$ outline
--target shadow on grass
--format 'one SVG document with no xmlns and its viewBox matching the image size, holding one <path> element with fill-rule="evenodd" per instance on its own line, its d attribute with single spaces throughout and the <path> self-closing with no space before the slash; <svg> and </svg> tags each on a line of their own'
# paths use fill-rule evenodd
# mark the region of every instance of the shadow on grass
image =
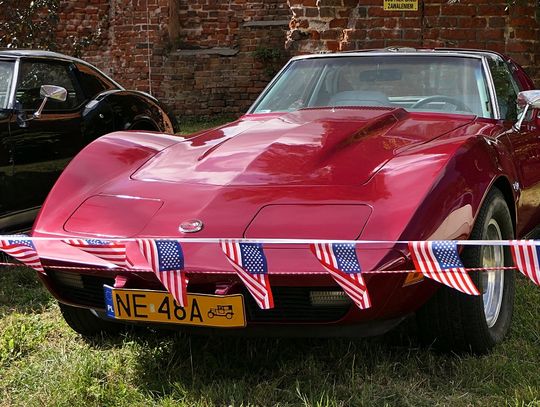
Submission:
<svg viewBox="0 0 540 407">
<path fill-rule="evenodd" d="M 332 339 L 249 338 L 200 335 L 139 329 L 132 330 L 118 338 L 98 338 L 88 342 L 93 349 L 113 354 L 118 350 L 128 353 L 130 382 L 145 399 L 156 403 L 206 406 L 217 405 L 303 405 L 318 406 L 379 405 L 433 405 L 435 399 L 445 405 L 502 405 L 504 401 L 537 402 L 540 386 L 536 366 L 540 356 L 538 342 L 540 310 L 530 305 L 540 303 L 540 290 L 525 281 L 519 280 L 515 325 L 509 338 L 489 355 L 482 356 L 443 354 L 419 347 L 414 338 L 414 324 L 410 322 L 383 336 L 364 339 Z"/>
<path fill-rule="evenodd" d="M 406 369 L 403 363 L 404 357 L 438 358 L 427 351 L 417 349 L 414 342 L 408 335 L 409 328 L 404 327 L 377 338 L 353 339 L 250 338 L 215 336 L 206 336 L 173 332 L 135 330 L 118 339 L 110 338 L 104 341 L 100 337 L 91 343 L 93 347 L 102 350 L 124 346 L 128 343 L 135 343 L 137 356 L 135 364 L 138 389 L 156 400 L 167 398 L 183 401 L 188 404 L 204 401 L 211 405 L 239 404 L 272 405 L 277 403 L 294 404 L 316 404 L 322 395 L 341 400 L 354 396 L 353 404 L 362 403 L 362 397 L 354 395 L 354 388 L 368 378 L 388 371 Z"/>
<path fill-rule="evenodd" d="M 4 315 L 13 312 L 26 314 L 39 312 L 49 305 L 54 300 L 39 280 L 35 271 L 26 267 L 0 266 L 0 315 Z"/>
<path fill-rule="evenodd" d="M 186 391 L 196 400 L 205 399 L 216 405 L 239 402 L 245 402 L 257 405 L 273 404 L 277 402 L 294 403 L 309 400 L 308 404 L 314 404 L 323 396 L 342 400 L 352 397 L 354 385 L 375 374 L 383 366 L 392 366 L 403 361 L 403 353 L 396 347 L 388 343 L 396 340 L 387 337 L 351 340 L 343 339 L 280 339 L 204 337 L 192 336 L 177 336 L 169 342 L 162 342 L 160 346 L 148 348 L 147 355 L 141 355 L 138 367 L 141 384 L 149 392 L 163 397 L 174 396 Z M 361 402 L 360 397 L 353 404 Z"/>
</svg>

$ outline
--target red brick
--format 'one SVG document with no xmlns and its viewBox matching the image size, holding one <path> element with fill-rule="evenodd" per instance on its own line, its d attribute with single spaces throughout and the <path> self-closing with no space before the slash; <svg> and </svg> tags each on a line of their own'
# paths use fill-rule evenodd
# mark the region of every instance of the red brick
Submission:
<svg viewBox="0 0 540 407">
<path fill-rule="evenodd" d="M 504 29 L 485 29 L 487 30 L 478 31 L 478 39 L 481 40 L 487 41 L 488 40 L 504 40 L 504 33 L 505 33 Z"/>
<path fill-rule="evenodd" d="M 441 6 L 441 15 L 451 15 L 468 16 L 472 16 L 476 15 L 477 11 L 476 7 L 472 5 L 469 5 L 461 3 L 455 4 L 446 4 Z"/>
<path fill-rule="evenodd" d="M 421 37 L 421 30 L 419 29 L 407 29 L 402 31 L 402 38 L 405 39 L 414 39 L 419 40 Z"/>
<path fill-rule="evenodd" d="M 469 17 L 460 17 L 459 19 L 458 17 L 457 27 L 464 28 L 486 28 L 487 24 L 487 19 L 482 17 L 477 17 L 473 18 Z"/>
<path fill-rule="evenodd" d="M 514 34 L 516 39 L 527 40 L 534 40 L 538 38 L 538 31 L 532 28 L 517 28 L 515 29 L 514 30 Z"/>
<path fill-rule="evenodd" d="M 348 23 L 348 19 L 344 18 L 340 18 L 338 19 L 334 19 L 329 22 L 329 28 L 347 28 Z"/>
<path fill-rule="evenodd" d="M 475 31 L 471 30 L 455 29 L 441 29 L 441 38 L 452 40 L 468 40 L 472 38 L 473 40 L 475 37 Z"/>
</svg>

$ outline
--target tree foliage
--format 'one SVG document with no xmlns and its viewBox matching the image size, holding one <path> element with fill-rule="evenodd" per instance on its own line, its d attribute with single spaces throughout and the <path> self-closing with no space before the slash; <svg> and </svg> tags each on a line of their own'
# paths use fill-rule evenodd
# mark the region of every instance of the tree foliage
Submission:
<svg viewBox="0 0 540 407">
<path fill-rule="evenodd" d="M 0 3 L 0 47 L 9 48 L 20 48 L 51 49 L 55 49 L 55 28 L 58 22 L 58 11 L 60 0 L 34 0 L 30 1 L 12 0 L 2 0 Z"/>
</svg>

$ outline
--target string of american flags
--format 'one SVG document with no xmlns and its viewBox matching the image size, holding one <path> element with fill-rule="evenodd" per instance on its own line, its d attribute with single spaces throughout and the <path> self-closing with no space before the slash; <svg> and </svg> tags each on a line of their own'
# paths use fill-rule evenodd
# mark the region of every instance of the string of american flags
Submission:
<svg viewBox="0 0 540 407">
<path fill-rule="evenodd" d="M 291 239 L 178 239 L 170 238 L 110 239 L 106 240 L 81 238 L 69 239 L 30 237 L 23 235 L 0 236 L 0 250 L 10 256 L 41 273 L 46 273 L 33 241 L 40 240 L 57 240 L 111 263 L 122 270 L 133 270 L 133 265 L 127 256 L 126 241 L 135 241 L 152 271 L 180 306 L 186 305 L 189 280 L 184 267 L 185 262 L 182 243 L 218 243 L 226 259 L 257 303 L 261 309 L 272 309 L 274 304 L 269 275 L 269 267 L 264 251 L 264 245 L 291 243 L 309 244 L 310 250 L 321 265 L 360 309 L 368 309 L 371 305 L 368 287 L 362 275 L 369 273 L 405 273 L 416 272 L 425 277 L 469 295 L 481 295 L 469 275 L 469 271 L 517 269 L 540 287 L 540 241 L 528 240 L 495 241 L 334 241 Z M 383 271 L 375 270 L 362 270 L 357 251 L 357 246 L 382 243 L 407 244 L 415 269 Z M 458 249 L 459 245 L 490 245 L 509 246 L 516 267 L 465 268 L 460 258 Z"/>
</svg>

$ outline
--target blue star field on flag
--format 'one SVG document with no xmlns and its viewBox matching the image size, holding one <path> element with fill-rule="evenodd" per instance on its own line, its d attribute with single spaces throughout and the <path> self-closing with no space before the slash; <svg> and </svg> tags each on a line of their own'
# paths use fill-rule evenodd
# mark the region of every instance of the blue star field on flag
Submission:
<svg viewBox="0 0 540 407">
<path fill-rule="evenodd" d="M 361 271 L 359 262 L 357 258 L 355 249 L 355 245 L 349 244 L 333 243 L 333 251 L 336 258 L 338 268 L 342 271 L 348 273 L 360 273 Z"/>
<path fill-rule="evenodd" d="M 252 243 L 240 243 L 240 248 L 243 268 L 250 273 L 255 274 L 262 274 L 267 273 L 267 264 L 266 259 L 263 252 L 262 244 Z"/>
<path fill-rule="evenodd" d="M 441 269 L 463 268 L 464 266 L 460 259 L 458 255 L 457 247 L 457 243 L 453 241 L 435 241 L 433 244 L 433 253 L 439 263 Z"/>
<path fill-rule="evenodd" d="M 184 258 L 182 249 L 180 244 L 178 241 L 160 240 L 156 240 L 155 243 L 159 261 L 159 265 L 158 269 L 160 272 L 176 270 L 180 270 L 184 269 Z"/>
</svg>

